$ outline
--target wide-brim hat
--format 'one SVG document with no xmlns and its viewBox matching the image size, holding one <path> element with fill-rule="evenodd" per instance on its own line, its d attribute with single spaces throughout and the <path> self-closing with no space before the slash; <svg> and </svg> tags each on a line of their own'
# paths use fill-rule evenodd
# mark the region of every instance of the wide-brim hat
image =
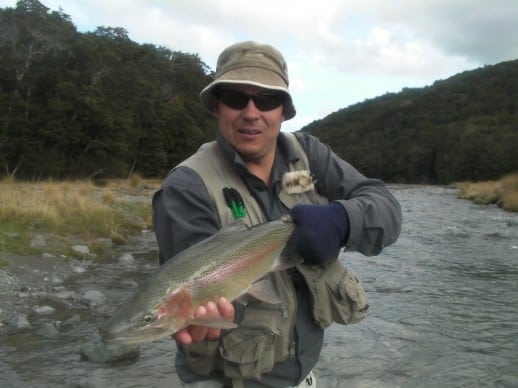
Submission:
<svg viewBox="0 0 518 388">
<path fill-rule="evenodd" d="M 214 87 L 221 84 L 234 84 L 251 85 L 267 89 L 280 91 L 286 94 L 287 98 L 284 104 L 284 119 L 288 120 L 294 117 L 296 113 L 289 90 L 289 83 L 287 65 L 281 53 L 276 49 L 270 45 L 249 41 L 234 44 L 228 47 L 222 52 L 218 58 L 215 79 L 200 92 L 200 99 L 202 103 L 207 109 L 212 110 L 211 97 Z"/>
</svg>

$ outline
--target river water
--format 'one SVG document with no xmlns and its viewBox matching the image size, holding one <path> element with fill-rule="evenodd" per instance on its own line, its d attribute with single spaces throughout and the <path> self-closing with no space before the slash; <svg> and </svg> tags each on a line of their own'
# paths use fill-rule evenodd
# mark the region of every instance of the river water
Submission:
<svg viewBox="0 0 518 388">
<path fill-rule="evenodd" d="M 370 258 L 354 253 L 343 254 L 341 260 L 361 278 L 369 296 L 370 306 L 368 317 L 358 324 L 347 326 L 333 325 L 326 333 L 324 350 L 315 370 L 320 387 L 518 387 L 518 214 L 505 212 L 495 206 L 480 206 L 457 198 L 454 190 L 442 187 L 392 186 L 393 191 L 403 206 L 404 224 L 400 239 L 379 256 Z M 76 301 L 57 301 L 44 293 L 34 296 L 40 305 L 52 305 L 56 311 L 50 315 L 27 315 L 33 328 L 0 336 L 0 387 L 58 386 L 73 387 L 176 387 L 178 382 L 173 369 L 175 346 L 169 339 L 142 345 L 139 359 L 111 364 L 91 362 L 82 358 L 79 349 L 86 343 L 93 343 L 99 340 L 97 328 L 155 266 L 156 248 L 152 233 L 147 233 L 121 249 L 130 252 L 136 259 L 136 264 L 122 265 L 113 258 L 91 264 L 69 276 L 61 287 L 80 295 L 88 290 L 98 290 L 106 296 L 106 302 L 96 307 L 87 306 Z M 40 326 L 47 321 L 58 327 L 58 334 L 46 335 Z M 11 298 L 24 300 L 19 291 Z"/>
</svg>

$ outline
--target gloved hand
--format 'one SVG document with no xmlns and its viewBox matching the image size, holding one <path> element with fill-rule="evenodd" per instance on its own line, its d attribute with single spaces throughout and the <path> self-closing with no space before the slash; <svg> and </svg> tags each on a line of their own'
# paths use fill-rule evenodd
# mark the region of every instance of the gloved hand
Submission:
<svg viewBox="0 0 518 388">
<path fill-rule="evenodd" d="M 322 264 L 331 261 L 348 239 L 349 233 L 349 218 L 347 213 L 343 206 L 336 202 L 330 202 L 329 204 L 323 205 L 314 205 L 300 204 L 293 207 L 290 211 L 291 216 L 296 225 L 292 236 L 290 242 L 303 259 L 305 264 L 312 265 Z"/>
</svg>

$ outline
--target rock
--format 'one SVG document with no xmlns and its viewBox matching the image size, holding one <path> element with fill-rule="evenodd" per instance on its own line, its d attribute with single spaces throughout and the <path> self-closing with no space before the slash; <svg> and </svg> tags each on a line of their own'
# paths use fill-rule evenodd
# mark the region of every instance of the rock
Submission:
<svg viewBox="0 0 518 388">
<path fill-rule="evenodd" d="M 86 268 L 81 266 L 76 266 L 78 267 L 72 267 L 73 271 L 77 273 L 81 273 L 86 272 Z"/>
<path fill-rule="evenodd" d="M 124 360 L 133 360 L 139 357 L 140 353 L 138 346 L 130 345 L 132 346 L 124 345 L 109 345 L 99 342 L 100 343 L 89 344 L 85 344 L 80 347 L 80 354 L 83 359 L 99 363 L 107 363 L 116 362 Z"/>
<path fill-rule="evenodd" d="M 56 292 L 61 292 L 66 290 L 65 286 L 61 285 L 57 285 L 52 287 L 52 291 L 58 293 Z"/>
<path fill-rule="evenodd" d="M 135 259 L 132 254 L 127 253 L 123 253 L 118 259 L 118 263 L 124 265 L 134 265 L 135 263 Z"/>
<path fill-rule="evenodd" d="M 10 319 L 8 324 L 10 328 L 16 331 L 27 330 L 31 329 L 32 327 L 26 315 L 22 313 L 14 315 L 11 319 Z"/>
<path fill-rule="evenodd" d="M 63 282 L 64 281 L 55 275 L 52 275 L 52 277 L 44 277 L 43 281 L 44 280 L 45 282 L 49 282 L 53 285 L 51 286 L 58 286 L 62 284 Z"/>
<path fill-rule="evenodd" d="M 111 248 L 113 247 L 113 243 L 111 239 L 109 238 L 97 238 L 95 241 L 96 243 L 105 248 Z"/>
<path fill-rule="evenodd" d="M 31 310 L 35 313 L 39 315 L 50 315 L 55 313 L 55 308 L 54 308 L 50 306 L 36 306 Z"/>
<path fill-rule="evenodd" d="M 72 300 L 77 298 L 77 296 L 76 292 L 73 291 L 62 290 L 58 291 L 51 295 L 59 299 L 72 299 Z"/>
<path fill-rule="evenodd" d="M 75 315 L 65 321 L 60 324 L 60 327 L 66 329 L 70 329 L 76 327 L 80 324 L 81 320 L 81 318 L 79 314 L 75 314 Z"/>
<path fill-rule="evenodd" d="M 95 290 L 88 290 L 81 298 L 81 300 L 91 306 L 95 306 L 102 305 L 105 301 L 106 298 L 102 292 Z"/>
<path fill-rule="evenodd" d="M 59 332 L 53 324 L 49 322 L 44 322 L 46 323 L 41 324 L 37 332 L 37 334 L 46 338 L 54 338 L 58 336 L 59 336 Z"/>
<path fill-rule="evenodd" d="M 63 282 L 64 281 L 60 278 L 54 275 L 51 280 L 51 284 L 54 286 L 58 286 L 62 284 Z"/>
<path fill-rule="evenodd" d="M 47 252 L 43 252 L 45 253 L 42 253 L 41 257 L 44 259 L 53 259 L 57 258 L 57 256 Z"/>
<path fill-rule="evenodd" d="M 82 245 L 74 245 L 70 248 L 74 252 L 72 253 L 78 254 L 82 257 L 84 256 L 86 257 L 90 255 L 90 250 L 88 246 Z"/>
<path fill-rule="evenodd" d="M 43 235 L 40 234 L 36 234 L 31 241 L 30 246 L 34 248 L 43 248 L 47 246 L 46 240 L 45 239 Z"/>
<path fill-rule="evenodd" d="M 69 264 L 73 271 L 73 272 L 77 273 L 81 273 L 86 272 L 88 264 L 87 264 L 84 262 L 77 260 L 71 260 Z"/>
</svg>

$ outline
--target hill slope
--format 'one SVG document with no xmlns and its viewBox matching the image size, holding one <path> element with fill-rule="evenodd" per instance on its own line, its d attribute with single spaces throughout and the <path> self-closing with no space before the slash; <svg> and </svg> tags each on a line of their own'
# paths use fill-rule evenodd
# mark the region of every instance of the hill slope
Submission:
<svg viewBox="0 0 518 388">
<path fill-rule="evenodd" d="M 335 151 L 365 174 L 392 182 L 425 183 L 448 183 L 461 180 L 478 180 L 495 179 L 507 173 L 518 170 L 518 59 L 461 73 L 425 88 L 405 89 L 396 94 L 387 94 L 340 110 L 301 129 L 332 145 Z"/>
</svg>

